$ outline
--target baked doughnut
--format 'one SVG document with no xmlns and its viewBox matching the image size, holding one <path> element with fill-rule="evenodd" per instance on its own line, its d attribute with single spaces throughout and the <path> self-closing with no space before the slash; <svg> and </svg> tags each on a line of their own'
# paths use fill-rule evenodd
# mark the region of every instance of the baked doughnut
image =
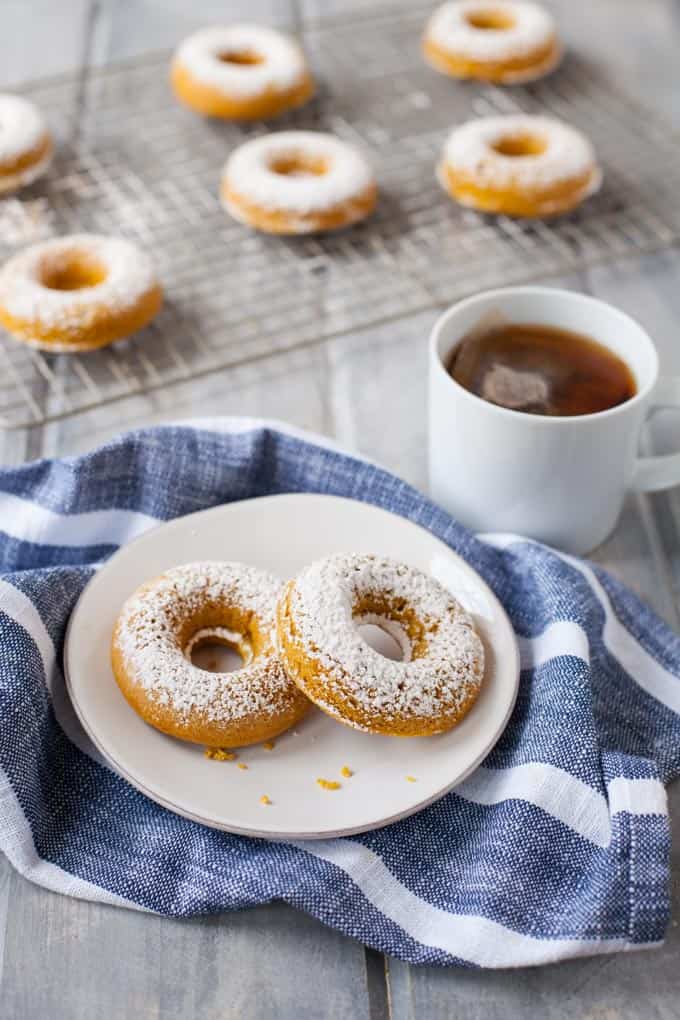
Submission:
<svg viewBox="0 0 680 1020">
<path fill-rule="evenodd" d="M 221 183 L 221 197 L 224 208 L 237 220 L 265 232 L 277 234 L 301 234 L 338 229 L 354 223 L 368 216 L 376 205 L 377 189 L 373 173 L 363 156 L 354 148 L 331 134 L 302 131 L 274 133 L 248 141 L 235 150 L 224 167 Z"/>
<path fill-rule="evenodd" d="M 545 76 L 557 66 L 561 59 L 563 51 L 552 15 L 542 7 L 527 0 L 455 0 L 439 7 L 430 18 L 423 37 L 423 53 L 428 63 L 437 70 L 455 78 L 469 78 L 502 84 L 529 82 Z"/>
<path fill-rule="evenodd" d="M 282 585 L 274 577 L 248 565 L 225 562 L 198 562 L 174 568 L 136 590 L 123 605 L 113 633 L 111 656 L 114 676 L 126 700 L 147 723 L 172 736 L 211 747 L 243 746 L 275 737 L 299 720 L 309 708 L 309 702 L 286 676 L 274 646 L 275 604 Z M 238 651 L 245 665 L 231 673 L 211 673 L 192 664 L 190 654 L 199 644 L 222 643 Z"/>
<path fill-rule="evenodd" d="M 33 103 L 21 97 L 10 94 L 0 94 L 0 195 L 12 192 L 31 183 L 45 172 L 50 163 L 53 147 L 52 139 L 41 112 Z"/>
<path fill-rule="evenodd" d="M 318 707 L 344 724 L 360 730 L 399 736 L 423 736 L 448 730 L 464 717 L 479 693 L 484 667 L 484 650 L 471 619 L 456 600 L 435 580 L 417 569 L 383 557 L 343 553 L 313 563 L 287 585 L 277 608 L 277 633 L 280 653 L 289 676 Z M 402 661 L 392 661 L 373 649 L 363 638 L 358 627 L 370 622 L 393 636 L 402 649 Z"/>
<path fill-rule="evenodd" d="M 16 338 L 31 346 L 54 352 L 76 352 L 98 348 L 129 335 L 145 326 L 158 312 L 162 299 L 162 293 L 150 260 L 144 252 L 126 240 L 95 235 L 81 234 L 66 236 L 33 245 L 10 258 L 0 270 L 0 323 Z"/>
<path fill-rule="evenodd" d="M 303 104 L 314 94 L 314 84 L 302 51 L 294 40 L 272 29 L 253 25 L 237 24 L 231 26 L 208 28 L 191 35 L 179 47 L 171 65 L 171 80 L 176 97 L 185 105 L 203 115 L 232 120 L 266 119 Z"/>
<path fill-rule="evenodd" d="M 564 213 L 576 207 L 599 188 L 602 176 L 592 146 L 586 137 L 571 126 L 547 117 L 526 115 L 507 115 L 472 120 L 455 129 L 447 141 L 438 170 L 438 177 L 445 190 L 459 203 L 481 211 L 517 217 L 548 217 Z"/>
</svg>

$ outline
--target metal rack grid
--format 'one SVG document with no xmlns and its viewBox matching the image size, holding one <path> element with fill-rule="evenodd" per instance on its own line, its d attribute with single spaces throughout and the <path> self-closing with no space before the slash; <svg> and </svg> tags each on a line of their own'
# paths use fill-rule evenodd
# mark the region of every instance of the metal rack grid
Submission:
<svg viewBox="0 0 680 1020">
<path fill-rule="evenodd" d="M 441 304 L 480 288 L 576 270 L 600 261 L 662 247 L 680 237 L 680 137 L 635 106 L 596 71 L 572 54 L 549 80 L 512 90 L 453 82 L 427 69 L 418 47 L 425 12 L 411 9 L 397 15 L 321 23 L 307 30 L 304 42 L 322 87 L 311 105 L 276 122 L 276 128 L 306 127 L 332 131 L 364 148 L 376 168 L 382 196 L 377 214 L 365 224 L 334 235 L 284 239 L 256 234 L 225 217 L 217 199 L 217 181 L 225 156 L 240 141 L 267 129 L 204 121 L 176 105 L 167 86 L 167 54 L 155 55 L 93 72 L 87 84 L 86 114 L 74 139 L 62 143 L 50 178 L 17 200 L 0 203 L 0 258 L 31 238 L 81 230 L 122 234 L 153 251 L 166 292 L 165 308 L 152 326 L 134 338 L 89 355 L 47 355 L 0 336 L 0 426 L 19 427 L 45 423 L 86 409 Z M 455 206 L 438 188 L 432 170 L 448 129 L 469 116 L 518 111 L 546 111 L 573 123 L 593 139 L 605 169 L 605 187 L 580 211 L 553 222 L 526 222 L 482 216 Z M 81 82 L 67 77 L 27 88 L 60 130 Z"/>
</svg>

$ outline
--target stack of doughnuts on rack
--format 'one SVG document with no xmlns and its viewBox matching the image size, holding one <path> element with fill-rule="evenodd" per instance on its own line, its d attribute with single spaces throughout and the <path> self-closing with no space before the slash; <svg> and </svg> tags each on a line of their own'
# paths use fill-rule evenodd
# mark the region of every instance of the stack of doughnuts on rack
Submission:
<svg viewBox="0 0 680 1020">
<path fill-rule="evenodd" d="M 0 324 L 23 342 L 52 352 L 77 352 L 100 347 L 131 334 L 151 321 L 161 306 L 162 290 L 147 256 L 128 241 L 79 233 L 38 244 L 12 257 L 0 271 Z M 601 172 L 590 141 L 574 128 L 548 116 L 515 114 L 474 119 L 454 128 L 444 146 L 436 172 L 442 187 L 456 202 L 480 211 L 517 217 L 552 217 L 572 210 L 600 187 Z M 224 210 L 241 223 L 270 234 L 298 235 L 343 229 L 368 217 L 379 199 L 375 176 L 363 153 L 333 134 L 304 130 L 273 132 L 247 141 L 228 156 L 218 188 Z M 200 30 L 180 44 L 171 63 L 171 83 L 178 100 L 199 115 L 241 122 L 266 120 L 304 105 L 314 94 L 315 82 L 299 43 L 272 29 L 244 24 Z M 564 52 L 553 17 L 532 0 L 451 0 L 438 8 L 427 23 L 422 42 L 424 58 L 434 69 L 456 79 L 473 79 L 502 86 L 534 81 L 555 70 Z M 0 194 L 25 186 L 47 171 L 52 150 L 52 138 L 37 107 L 15 96 L 0 95 Z"/>
</svg>

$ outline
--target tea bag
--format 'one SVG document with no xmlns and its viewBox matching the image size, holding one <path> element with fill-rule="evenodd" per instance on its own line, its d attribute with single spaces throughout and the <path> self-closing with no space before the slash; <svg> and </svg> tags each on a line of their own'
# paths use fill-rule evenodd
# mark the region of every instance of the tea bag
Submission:
<svg viewBox="0 0 680 1020">
<path fill-rule="evenodd" d="M 481 395 L 483 399 L 513 410 L 530 410 L 535 412 L 541 408 L 547 408 L 550 390 L 547 379 L 537 372 L 517 370 L 497 362 L 487 369 L 481 382 Z"/>
<path fill-rule="evenodd" d="M 537 370 L 515 368 L 500 360 L 489 360 L 480 378 L 476 379 L 475 391 L 485 400 L 512 410 L 540 413 L 548 413 L 551 390 L 549 377 Z M 479 358 L 479 349 L 485 337 L 492 333 L 505 328 L 511 323 L 499 310 L 492 310 L 484 315 L 462 340 L 456 353 L 456 369 L 464 375 L 472 375 Z"/>
</svg>

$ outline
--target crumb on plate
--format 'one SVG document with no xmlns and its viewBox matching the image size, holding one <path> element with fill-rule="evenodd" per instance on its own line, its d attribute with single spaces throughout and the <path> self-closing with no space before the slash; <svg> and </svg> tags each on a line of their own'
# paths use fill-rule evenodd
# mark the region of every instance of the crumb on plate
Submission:
<svg viewBox="0 0 680 1020">
<path fill-rule="evenodd" d="M 406 775 L 406 780 L 411 783 L 415 783 L 417 781 L 416 777 L 415 777 L 411 775 Z"/>
<path fill-rule="evenodd" d="M 339 782 L 322 778 L 317 778 L 316 782 L 319 787 L 325 790 L 336 790 L 341 788 L 341 784 Z"/>
<path fill-rule="evenodd" d="M 341 775 L 346 778 L 350 778 L 354 775 L 353 771 L 346 765 L 344 765 L 341 770 Z"/>
<path fill-rule="evenodd" d="M 237 766 L 240 770 L 246 770 L 248 769 L 248 765 L 242 762 L 239 762 Z"/>
<path fill-rule="evenodd" d="M 272 801 L 270 799 L 267 795 L 262 795 L 260 798 L 260 804 L 265 806 L 270 805 L 271 805 Z"/>
<path fill-rule="evenodd" d="M 223 761 L 232 761 L 237 758 L 237 754 L 226 749 L 218 748 L 211 748 L 209 747 L 204 749 L 204 756 L 210 760 Z"/>
</svg>

